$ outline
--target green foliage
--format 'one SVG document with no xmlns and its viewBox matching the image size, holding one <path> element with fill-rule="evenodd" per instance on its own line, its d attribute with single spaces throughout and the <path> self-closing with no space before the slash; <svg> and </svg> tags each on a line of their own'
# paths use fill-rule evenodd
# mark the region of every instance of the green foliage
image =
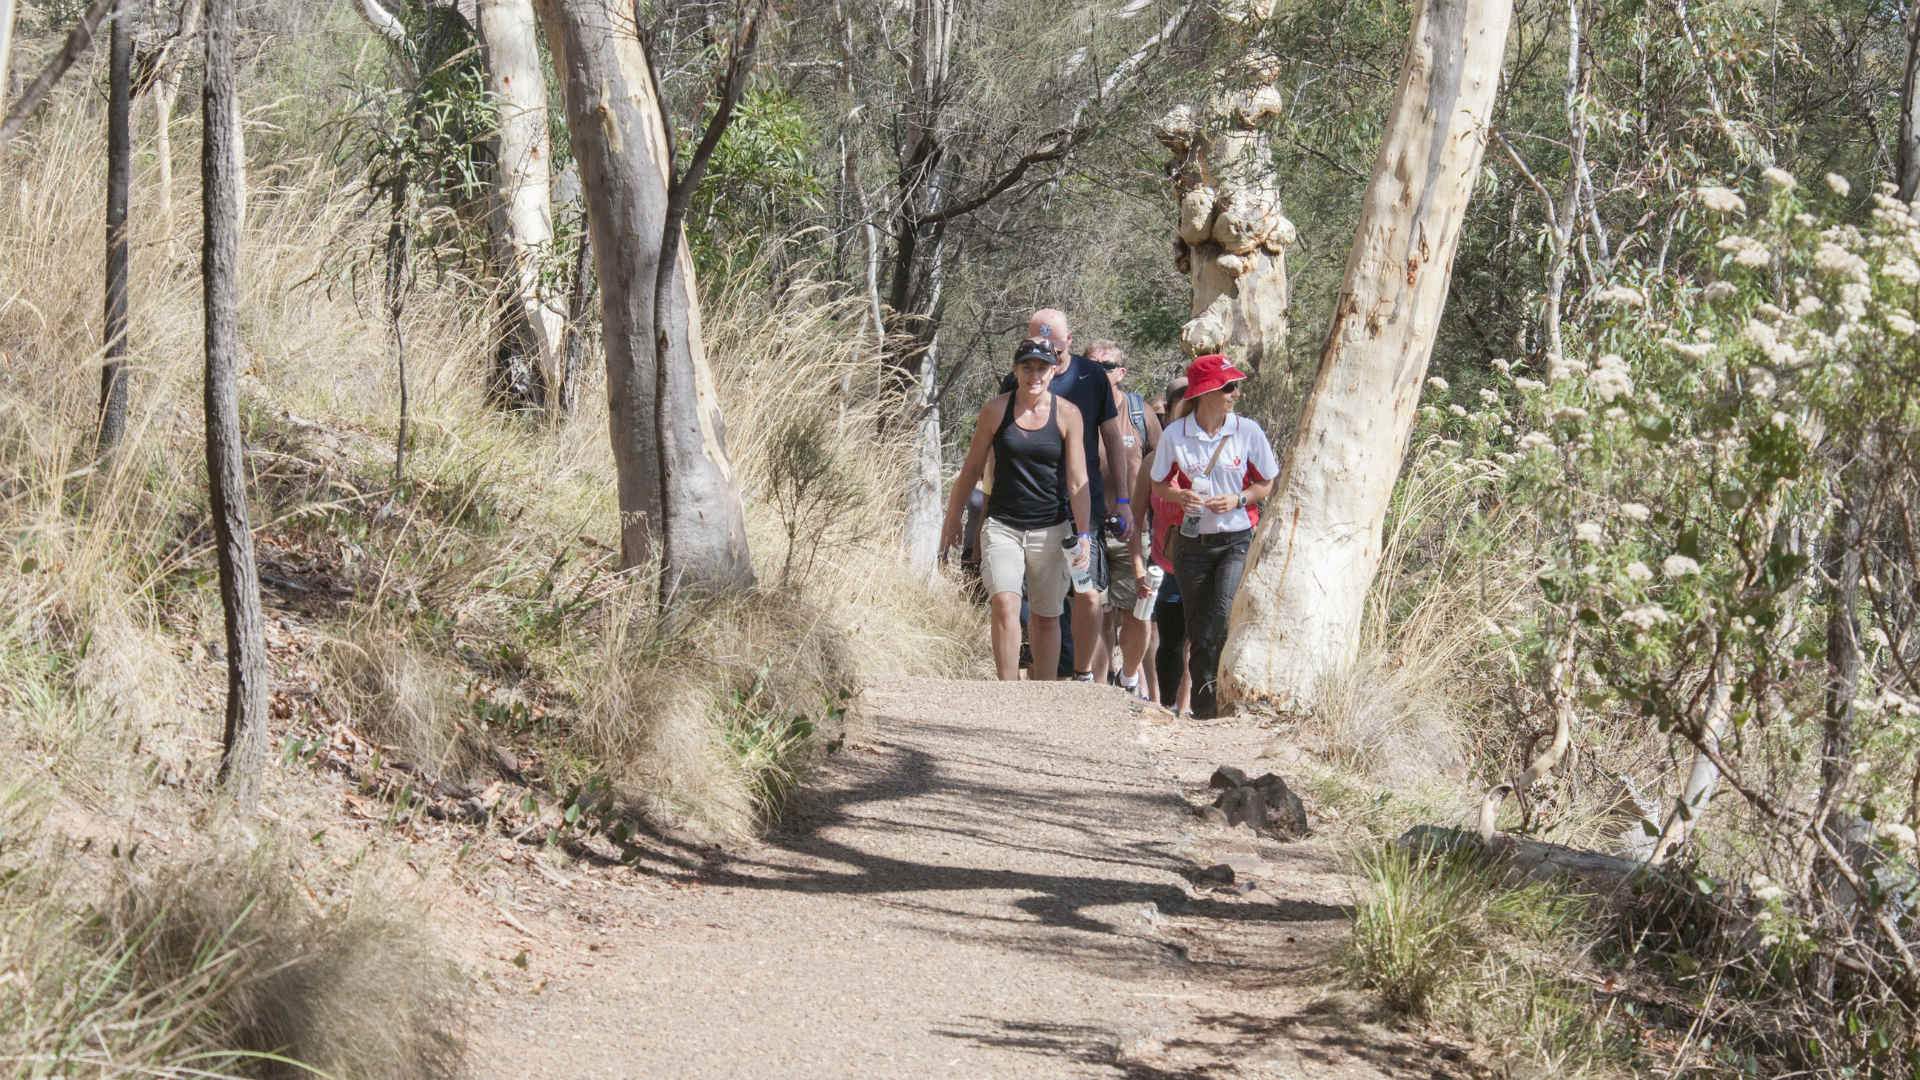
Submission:
<svg viewBox="0 0 1920 1080">
<path fill-rule="evenodd" d="M 785 244 L 822 210 L 823 183 L 815 168 L 820 135 L 801 101 L 777 89 L 753 88 L 744 94 L 712 155 L 702 183 L 689 208 L 687 223 L 690 243 L 701 273 L 731 276 L 761 260 L 770 247 Z M 698 131 L 678 146 L 683 156 L 691 155 Z"/>
</svg>

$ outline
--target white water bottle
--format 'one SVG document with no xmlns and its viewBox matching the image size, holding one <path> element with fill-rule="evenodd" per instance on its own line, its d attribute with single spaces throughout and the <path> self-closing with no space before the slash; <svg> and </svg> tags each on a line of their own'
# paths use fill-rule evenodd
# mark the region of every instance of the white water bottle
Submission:
<svg viewBox="0 0 1920 1080">
<path fill-rule="evenodd" d="M 1090 549 L 1085 559 L 1077 558 L 1081 539 L 1080 535 L 1070 534 L 1062 540 L 1062 547 L 1067 557 L 1073 591 L 1077 593 L 1086 593 L 1092 591 L 1092 558 Z M 1088 538 L 1089 546 L 1092 539 Z"/>
<path fill-rule="evenodd" d="M 1186 508 L 1180 527 L 1181 536 L 1192 538 L 1200 535 L 1200 525 L 1202 517 L 1205 512 L 1202 507 L 1195 505 Z M 1194 494 L 1203 498 L 1210 493 L 1211 485 L 1209 478 L 1205 476 L 1195 476 L 1191 482 L 1191 489 Z"/>
</svg>

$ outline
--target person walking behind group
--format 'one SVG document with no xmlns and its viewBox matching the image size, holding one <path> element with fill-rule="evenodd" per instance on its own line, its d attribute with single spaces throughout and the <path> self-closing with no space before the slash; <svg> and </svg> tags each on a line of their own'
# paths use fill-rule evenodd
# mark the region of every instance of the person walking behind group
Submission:
<svg viewBox="0 0 1920 1080">
<path fill-rule="evenodd" d="M 1010 681 L 1019 679 L 1020 612 L 1023 587 L 1029 603 L 1030 678 L 1052 680 L 1060 648 L 1060 624 L 1071 575 L 1086 576 L 1093 555 L 1088 482 L 1080 409 L 1048 389 L 1057 360 L 1044 341 L 1023 340 L 1014 355 L 1015 390 L 992 397 L 980 410 L 969 449 L 949 498 L 939 549 L 944 554 L 960 541 L 964 507 L 992 452 L 994 471 L 981 538 L 981 582 L 989 597 L 992 645 L 999 679 Z"/>
<path fill-rule="evenodd" d="M 1183 518 L 1182 508 L 1154 494 L 1151 475 L 1154 461 L 1149 457 L 1139 470 L 1133 497 L 1136 505 L 1145 506 L 1147 525 L 1135 530 L 1135 543 L 1130 546 L 1130 557 L 1143 563 L 1148 557 L 1161 579 L 1150 610 L 1154 631 L 1152 645 L 1155 660 L 1150 664 L 1142 664 L 1150 678 L 1151 698 L 1180 715 L 1189 709 L 1190 682 L 1187 678 L 1187 649 L 1183 600 L 1171 556 L 1174 531 Z M 1178 407 L 1184 396 L 1188 380 L 1183 376 L 1170 381 L 1159 411 L 1165 414 Z"/>
<path fill-rule="evenodd" d="M 1114 647 L 1118 647 L 1122 656 L 1115 681 L 1131 693 L 1139 693 L 1140 662 L 1146 651 L 1154 596 L 1161 573 L 1149 560 L 1150 552 L 1136 552 L 1144 532 L 1144 513 L 1133 514 L 1136 527 L 1126 531 L 1102 530 L 1111 575 L 1104 605 L 1103 638 L 1095 654 L 1095 679 L 1103 678 Z M 1135 503 L 1141 466 L 1161 438 L 1160 422 L 1141 394 L 1122 389 L 1127 373 L 1124 353 L 1114 341 L 1095 341 L 1087 353 L 1108 375 L 1121 425 L 1123 449 L 1129 456 L 1125 487 L 1117 489 L 1110 503 L 1133 510 Z"/>
<path fill-rule="evenodd" d="M 1233 399 L 1246 375 L 1232 366 L 1224 355 L 1212 354 L 1196 358 L 1187 369 L 1188 390 L 1155 455 L 1152 472 L 1155 494 L 1179 506 L 1184 515 L 1176 530 L 1173 560 L 1184 602 L 1193 716 L 1207 720 L 1217 714 L 1217 674 L 1233 600 L 1243 574 L 1257 513 L 1253 505 L 1269 495 L 1280 468 L 1266 435 L 1256 422 L 1233 413 Z"/>
<path fill-rule="evenodd" d="M 1093 532 L 1089 587 L 1073 589 L 1071 625 L 1073 679 L 1091 683 L 1095 652 L 1101 644 L 1100 624 L 1102 596 L 1109 585 L 1109 570 L 1101 535 L 1109 528 L 1123 536 L 1132 526 L 1132 511 L 1125 500 L 1109 507 L 1106 497 L 1109 486 L 1116 495 L 1127 492 L 1139 454 L 1127 450 L 1120 418 L 1105 370 L 1088 358 L 1071 353 L 1071 329 L 1064 313 L 1048 308 L 1035 311 L 1028 321 L 1028 339 L 1050 346 L 1056 362 L 1048 389 L 1076 407 L 1083 422 L 1079 432 L 1087 473 L 1088 508 Z M 1037 648 L 1032 651 L 1037 664 L 1039 654 Z M 1011 389 L 1003 380 L 1002 391 Z"/>
</svg>

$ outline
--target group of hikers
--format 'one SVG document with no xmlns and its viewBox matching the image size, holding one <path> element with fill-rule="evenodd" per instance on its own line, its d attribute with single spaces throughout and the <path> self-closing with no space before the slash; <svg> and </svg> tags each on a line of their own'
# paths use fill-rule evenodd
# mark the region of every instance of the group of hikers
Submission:
<svg viewBox="0 0 1920 1080">
<path fill-rule="evenodd" d="M 1095 341 L 1084 355 L 1074 353 L 1068 319 L 1055 309 L 1033 313 L 998 394 L 983 405 L 947 506 L 940 550 L 957 548 L 988 599 L 996 672 L 1003 681 L 1020 678 L 1023 624 L 1030 679 L 1107 680 L 1116 644 L 1120 659 L 1110 681 L 1176 711 L 1211 719 L 1217 712 L 1217 674 L 1231 607 L 1244 569 L 1261 500 L 1269 494 L 1280 469 L 1259 423 L 1234 413 L 1234 398 L 1247 376 L 1221 354 L 1199 356 L 1154 402 L 1123 388 L 1125 357 L 1115 342 Z"/>
</svg>

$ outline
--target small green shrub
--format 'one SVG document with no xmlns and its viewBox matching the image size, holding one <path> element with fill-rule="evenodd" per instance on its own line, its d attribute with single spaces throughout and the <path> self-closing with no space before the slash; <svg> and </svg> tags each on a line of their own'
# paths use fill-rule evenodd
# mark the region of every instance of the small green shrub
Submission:
<svg viewBox="0 0 1920 1080">
<path fill-rule="evenodd" d="M 1502 869 L 1474 851 L 1436 852 L 1388 843 L 1361 856 L 1358 867 L 1367 887 L 1353 914 L 1353 931 L 1344 954 L 1344 968 L 1355 983 L 1374 992 L 1394 1012 L 1454 1028 L 1515 1065 L 1575 1072 L 1604 1071 L 1631 1058 L 1632 1040 L 1606 1022 L 1588 986 L 1571 976 L 1582 966 L 1594 928 L 1588 899 L 1555 882 L 1510 882 Z"/>
</svg>

